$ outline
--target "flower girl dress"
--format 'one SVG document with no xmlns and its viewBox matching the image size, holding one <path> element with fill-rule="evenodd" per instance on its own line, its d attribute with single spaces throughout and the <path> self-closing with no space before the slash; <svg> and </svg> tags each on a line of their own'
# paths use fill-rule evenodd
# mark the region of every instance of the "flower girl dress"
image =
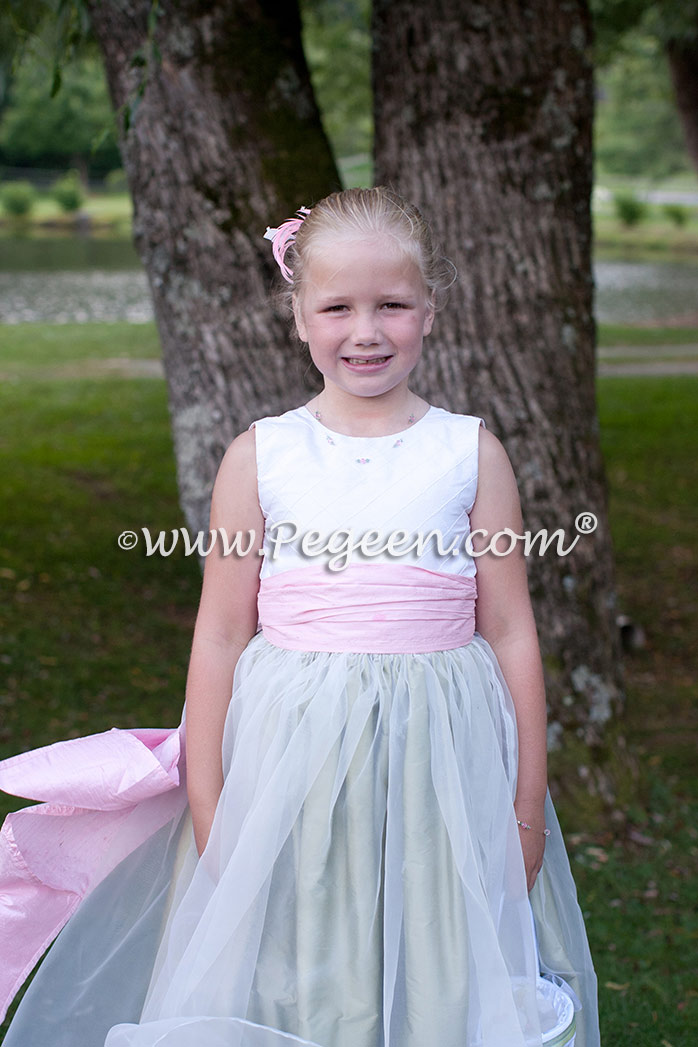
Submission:
<svg viewBox="0 0 698 1047">
<path fill-rule="evenodd" d="M 305 408 L 255 422 L 260 503 L 266 520 L 259 600 L 260 628 L 238 661 L 223 741 L 224 785 L 207 849 L 197 861 L 186 803 L 181 731 L 113 731 L 20 755 L 0 765 L 0 787 L 47 802 L 8 818 L 0 852 L 0 942 L 11 960 L 1 988 L 10 997 L 52 935 L 65 924 L 19 1007 L 4 1047 L 403 1047 L 539 1047 L 554 1021 L 538 991 L 540 969 L 566 979 L 578 998 L 576 1047 L 598 1047 L 596 984 L 576 892 L 552 804 L 548 798 L 545 863 L 529 900 L 513 803 L 518 766 L 514 706 L 492 650 L 475 629 L 476 561 L 468 552 L 469 516 L 476 494 L 480 419 L 433 408 L 401 434 L 354 438 L 329 430 Z"/>
</svg>

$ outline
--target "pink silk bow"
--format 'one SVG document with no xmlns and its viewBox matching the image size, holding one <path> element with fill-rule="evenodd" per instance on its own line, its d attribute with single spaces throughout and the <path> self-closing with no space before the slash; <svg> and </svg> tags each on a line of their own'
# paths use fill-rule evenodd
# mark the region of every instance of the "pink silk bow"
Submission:
<svg viewBox="0 0 698 1047">
<path fill-rule="evenodd" d="M 301 206 L 297 212 L 297 218 L 287 220 L 277 228 L 268 227 L 263 238 L 270 240 L 273 246 L 273 256 L 279 266 L 283 278 L 289 283 L 293 283 L 293 272 L 285 262 L 285 255 L 288 249 L 295 240 L 296 235 L 306 216 L 310 213 L 310 209 Z"/>
<path fill-rule="evenodd" d="M 114 868 L 137 847 L 184 810 L 187 795 L 179 777 L 184 763 L 179 729 L 116 730 L 62 742 L 18 755 L 0 763 L 0 790 L 45 802 L 8 815 L 0 833 L 0 1022 L 14 996 L 32 968 L 84 898 Z"/>
</svg>

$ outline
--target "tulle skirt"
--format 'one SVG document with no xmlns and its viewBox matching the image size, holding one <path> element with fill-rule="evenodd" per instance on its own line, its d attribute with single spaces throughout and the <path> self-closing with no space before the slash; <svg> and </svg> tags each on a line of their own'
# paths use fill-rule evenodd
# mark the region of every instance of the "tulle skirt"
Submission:
<svg viewBox="0 0 698 1047">
<path fill-rule="evenodd" d="M 512 702 L 491 649 L 478 634 L 466 648 L 423 654 L 312 653 L 280 650 L 257 634 L 238 663 L 223 741 L 225 782 L 207 849 L 197 861 L 188 814 L 162 829 L 119 865 L 85 901 L 51 949 L 22 1002 L 4 1043 L 9 1047 L 243 1047 L 540 1047 L 542 1032 L 535 984 L 540 963 L 567 980 L 581 999 L 576 1047 L 598 1045 L 594 976 L 572 877 L 551 803 L 545 812 L 551 829 L 543 868 L 530 899 L 536 916 L 534 931 L 513 804 L 517 763 L 517 734 Z"/>
</svg>

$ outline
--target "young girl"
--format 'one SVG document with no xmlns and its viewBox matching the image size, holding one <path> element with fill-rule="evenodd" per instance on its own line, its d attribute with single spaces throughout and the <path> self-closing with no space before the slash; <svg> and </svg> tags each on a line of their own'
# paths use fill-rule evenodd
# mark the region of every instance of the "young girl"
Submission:
<svg viewBox="0 0 698 1047">
<path fill-rule="evenodd" d="M 153 807 L 182 789 L 146 788 L 109 839 L 109 873 L 63 930 L 18 1011 L 4 1046 L 159 1047 L 534 1047 L 549 1039 L 565 996 L 539 977 L 541 968 L 567 979 L 577 995 L 576 1047 L 598 1045 L 594 976 L 570 870 L 546 786 L 545 702 L 541 664 L 521 553 L 496 556 L 487 545 L 500 530 L 522 528 L 515 478 L 502 446 L 477 417 L 453 415 L 422 400 L 408 385 L 450 275 L 419 212 L 391 191 L 381 188 L 338 192 L 268 234 L 289 289 L 296 328 L 324 379 L 323 391 L 306 405 L 258 423 L 235 440 L 223 459 L 213 493 L 210 527 L 252 537 L 248 551 L 207 557 L 187 687 L 186 730 L 188 812 Z M 137 737 L 174 779 L 176 770 L 161 749 L 173 736 Z"/>
</svg>

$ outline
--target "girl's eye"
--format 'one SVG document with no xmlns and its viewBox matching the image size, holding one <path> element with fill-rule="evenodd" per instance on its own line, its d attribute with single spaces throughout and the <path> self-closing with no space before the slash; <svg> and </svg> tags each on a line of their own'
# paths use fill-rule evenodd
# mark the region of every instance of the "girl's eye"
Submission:
<svg viewBox="0 0 698 1047">
<path fill-rule="evenodd" d="M 405 308 L 404 303 L 398 302 L 387 302 L 383 304 L 385 309 L 392 310 L 397 310 Z"/>
<path fill-rule="evenodd" d="M 325 311 L 328 312 L 339 312 L 343 311 L 346 307 L 342 304 L 336 304 L 327 307 Z"/>
</svg>

